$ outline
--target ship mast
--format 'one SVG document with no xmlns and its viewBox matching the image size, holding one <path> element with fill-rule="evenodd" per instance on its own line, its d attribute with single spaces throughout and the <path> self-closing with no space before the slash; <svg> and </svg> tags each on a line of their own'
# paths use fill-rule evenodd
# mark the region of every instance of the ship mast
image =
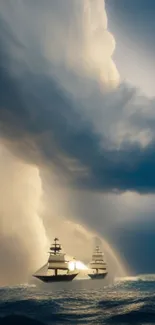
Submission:
<svg viewBox="0 0 155 325">
<path fill-rule="evenodd" d="M 56 242 L 60 240 L 57 238 L 54 239 L 54 244 L 51 245 L 50 249 L 51 253 L 52 251 L 54 255 L 57 255 L 62 249 L 60 244 L 56 244 L 58 243 Z"/>
<path fill-rule="evenodd" d="M 106 262 L 105 264 L 103 253 L 100 251 L 99 246 L 96 246 L 95 250 L 92 256 L 92 261 L 90 263 L 92 269 L 95 269 L 97 274 L 98 274 L 99 269 L 107 271 L 106 270 Z"/>
<path fill-rule="evenodd" d="M 55 273 L 55 276 L 59 275 L 58 274 L 58 269 L 63 270 L 68 270 L 68 261 L 66 261 L 65 256 L 65 254 L 61 253 L 62 248 L 60 244 L 58 243 L 59 239 L 57 238 L 55 238 L 53 243 L 50 248 L 50 255 L 48 261 L 48 269 L 53 269 Z"/>
</svg>

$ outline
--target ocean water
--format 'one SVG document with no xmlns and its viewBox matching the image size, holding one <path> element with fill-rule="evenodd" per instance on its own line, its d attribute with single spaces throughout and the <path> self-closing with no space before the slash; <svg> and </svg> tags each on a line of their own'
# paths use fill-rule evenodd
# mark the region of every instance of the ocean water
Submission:
<svg viewBox="0 0 155 325">
<path fill-rule="evenodd" d="M 90 281 L 91 287 L 87 286 L 81 281 L 74 281 L 74 284 L 56 286 L 46 288 L 35 285 L 30 285 L 26 284 L 14 287 L 5 287 L 0 289 L 0 324 L 47 324 L 88 324 L 92 324 L 96 325 L 101 324 L 149 324 L 155 324 L 155 276 L 141 276 L 129 278 L 115 279 L 113 284 L 104 286 L 103 281 Z"/>
</svg>

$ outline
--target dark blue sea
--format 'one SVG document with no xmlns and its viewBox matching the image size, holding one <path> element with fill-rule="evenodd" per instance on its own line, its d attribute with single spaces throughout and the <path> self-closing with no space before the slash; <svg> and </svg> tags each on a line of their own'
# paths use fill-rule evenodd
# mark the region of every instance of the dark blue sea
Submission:
<svg viewBox="0 0 155 325">
<path fill-rule="evenodd" d="M 88 288 L 76 280 L 76 285 L 71 284 L 68 286 L 52 287 L 47 290 L 34 285 L 25 284 L 14 287 L 4 287 L 0 289 L 0 324 L 19 324 L 23 325 L 28 324 L 69 324 L 76 324 L 85 325 L 91 324 L 95 325 L 104 324 L 149 324 L 147 325 L 155 324 L 155 276 L 138 276 L 140 277 L 116 279 L 114 283 L 110 285 L 104 286 L 101 280 L 98 280 L 97 286 L 93 281 L 92 287 Z"/>
</svg>

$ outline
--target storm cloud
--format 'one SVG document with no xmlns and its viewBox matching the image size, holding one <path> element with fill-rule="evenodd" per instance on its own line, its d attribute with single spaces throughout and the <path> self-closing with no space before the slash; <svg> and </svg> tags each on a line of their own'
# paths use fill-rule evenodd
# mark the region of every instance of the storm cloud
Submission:
<svg viewBox="0 0 155 325">
<path fill-rule="evenodd" d="M 29 195 L 26 201 L 24 195 L 19 199 L 27 203 L 20 210 L 23 217 L 15 213 L 19 202 L 18 195 L 16 201 L 10 192 L 9 197 L 9 202 L 13 202 L 12 211 L 7 211 L 7 200 L 0 220 L 6 220 L 6 230 L 1 233 L 1 255 L 4 259 L 7 251 L 10 255 L 10 264 L 17 251 L 17 246 L 22 246 L 18 256 L 24 256 L 25 264 L 23 262 L 24 282 L 27 275 L 27 270 L 33 271 L 39 264 L 39 251 L 43 252 L 40 262 L 44 260 L 44 251 L 50 237 L 57 233 L 63 237 L 66 247 L 70 248 L 70 240 L 78 233 L 74 248 L 74 252 L 85 243 L 86 234 L 91 230 L 107 239 L 113 240 L 110 236 L 111 226 L 114 229 L 120 215 L 127 214 L 129 210 L 125 205 L 125 197 L 114 195 L 131 191 L 143 194 L 155 192 L 155 176 L 154 165 L 155 159 L 154 138 L 154 98 L 149 99 L 133 86 L 120 82 L 120 77 L 112 58 L 115 47 L 115 41 L 112 35 L 107 31 L 107 19 L 103 0 L 97 0 L 71 0 L 43 1 L 27 0 L 10 2 L 2 0 L 0 4 L 0 143 L 10 152 L 11 158 L 4 159 L 3 166 L 0 166 L 2 175 L 7 175 L 6 161 L 11 167 L 15 158 L 18 162 L 12 170 L 12 175 L 18 168 L 18 163 L 23 164 L 23 176 L 17 172 L 17 178 L 21 179 L 21 183 L 13 189 L 17 193 L 24 193 L 26 172 L 31 174 L 35 173 L 36 181 L 40 189 L 34 211 L 30 210 L 32 199 Z M 19 234 L 26 219 L 27 235 L 32 239 L 27 246 Z M 15 230 L 13 239 L 14 245 L 11 250 L 8 242 L 11 231 L 9 225 L 15 223 Z M 9 268 L 7 264 L 2 271 L 6 284 L 10 279 L 10 275 L 5 270 Z M 7 196 L 10 179 L 6 177 L 6 190 L 3 194 Z M 39 228 L 40 230 L 33 242 L 33 232 Z M 40 201 L 44 201 L 44 214 L 40 208 Z M 31 192 L 32 184 L 28 184 L 27 192 Z M 15 270 L 19 269 L 18 259 L 15 265 Z M 89 235 L 87 248 L 91 249 Z M 36 261 L 32 262 L 34 253 L 36 257 Z M 13 281 L 18 277 L 14 272 Z M 64 227 L 62 232 L 60 228 L 62 222 Z M 82 254 L 87 255 L 88 249 Z M 28 213 L 25 217 L 25 208 Z M 45 240 L 42 244 L 42 235 Z"/>
<path fill-rule="evenodd" d="M 49 62 L 42 56 L 42 52 L 37 55 L 39 48 L 35 47 L 36 60 L 40 60 L 42 68 L 31 70 L 29 66 L 24 70 L 24 64 L 29 58 L 25 52 L 24 61 L 12 58 L 12 51 L 7 52 L 8 48 L 15 48 L 15 52 L 23 50 L 24 44 L 19 44 L 9 26 L 1 19 L 1 25 L 0 40 L 1 44 L 0 71 L 0 87 L 1 91 L 0 106 L 1 136 L 15 144 L 22 157 L 27 156 L 33 163 L 38 164 L 38 156 L 49 168 L 53 165 L 60 169 L 69 180 L 71 185 L 76 187 L 98 191 L 123 191 L 130 190 L 144 193 L 153 192 L 155 188 L 154 165 L 155 160 L 154 143 L 154 118 L 148 114 L 153 111 L 154 99 L 150 100 L 146 98 L 142 100 L 137 90 L 131 88 L 126 85 L 121 85 L 107 93 L 103 90 L 98 89 L 99 101 L 90 111 L 86 110 L 85 104 L 92 106 L 93 92 L 85 99 L 75 100 L 74 95 L 65 89 L 53 75 L 48 73 Z M 130 136 L 126 137 L 119 144 L 114 142 L 117 137 L 116 127 L 120 124 L 119 116 L 122 123 L 132 129 L 134 125 L 137 133 L 150 129 L 151 139 L 144 147 L 140 140 L 131 141 Z M 102 117 L 103 123 L 103 129 L 102 134 L 91 119 L 92 113 Z M 107 120 L 112 119 L 117 111 L 117 115 L 110 127 L 114 126 L 114 134 L 106 133 L 106 112 L 108 115 Z M 99 86 L 98 82 L 94 81 L 94 90 Z M 79 78 L 74 73 L 74 80 L 75 84 Z M 23 63 L 23 72 L 20 71 L 20 67 Z M 14 73 L 14 64 L 18 72 Z M 140 103 L 136 104 L 140 97 Z"/>
</svg>

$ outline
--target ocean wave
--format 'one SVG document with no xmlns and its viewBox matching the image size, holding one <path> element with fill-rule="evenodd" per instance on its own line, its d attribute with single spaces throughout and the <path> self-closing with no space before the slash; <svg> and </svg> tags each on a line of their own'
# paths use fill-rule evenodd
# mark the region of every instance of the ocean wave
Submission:
<svg viewBox="0 0 155 325">
<path fill-rule="evenodd" d="M 43 325 L 45 324 L 39 321 L 40 320 L 32 319 L 30 318 L 25 316 L 19 315 L 7 315 L 9 316 L 1 317 L 0 320 L 0 324 L 3 325 L 13 325 L 11 324 L 19 325 L 23 324 L 24 325 Z"/>
<path fill-rule="evenodd" d="M 151 282 L 149 281 L 155 282 L 155 274 L 148 274 L 143 275 L 131 276 L 121 277 L 117 277 L 115 278 L 115 282 L 133 282 L 142 281 L 147 282 L 147 281 Z"/>
<path fill-rule="evenodd" d="M 23 284 L 14 285 L 8 286 L 6 286 L 0 287 L 0 290 L 16 290 L 21 289 L 32 288 L 36 288 L 36 284 L 23 283 Z"/>
<path fill-rule="evenodd" d="M 17 322 L 14 324 L 28 324 L 37 325 L 38 320 L 43 324 L 47 325 L 56 324 L 62 325 L 66 324 L 95 325 L 104 324 L 102 325 L 115 324 L 148 324 L 150 325 L 155 324 L 155 290 L 151 291 L 154 284 L 151 278 L 146 275 L 141 282 L 139 276 L 137 279 L 127 278 L 120 281 L 116 284 L 95 290 L 82 290 L 78 288 L 73 290 L 66 289 L 64 290 L 44 292 L 33 286 L 21 285 L 15 288 L 5 288 L 0 295 L 0 317 L 5 317 L 9 315 L 14 315 L 18 318 L 28 316 L 29 323 Z M 0 318 L 0 325 L 2 323 Z"/>
<path fill-rule="evenodd" d="M 63 324 L 79 324 L 81 325 L 86 324 L 90 325 L 91 324 L 128 324 L 155 324 L 155 310 L 153 307 L 152 300 L 144 301 L 132 301 L 132 299 L 119 299 L 117 300 L 113 298 L 109 299 L 105 299 L 96 303 L 94 295 L 94 300 L 93 304 L 85 305 L 85 300 L 83 299 L 78 303 L 72 298 L 67 301 L 65 299 L 58 303 L 52 299 L 36 301 L 31 300 L 27 301 L 17 301 L 13 303 L 7 303 L 1 304 L 0 309 L 0 313 L 3 318 L 3 321 L 9 317 L 12 322 L 11 324 L 26 324 L 39 325 L 43 324 L 47 325 L 56 324 L 62 325 Z M 28 317 L 25 323 L 25 318 L 28 314 Z M 19 322 L 13 322 L 14 320 L 21 321 Z M 39 319 L 40 323 L 37 323 Z"/>
<path fill-rule="evenodd" d="M 152 325 L 150 324 L 155 324 L 155 312 L 153 311 L 146 311 L 142 309 L 143 310 L 136 310 L 132 311 L 122 314 L 115 315 L 111 316 L 108 320 L 108 323 L 121 324 L 147 324 Z"/>
</svg>

